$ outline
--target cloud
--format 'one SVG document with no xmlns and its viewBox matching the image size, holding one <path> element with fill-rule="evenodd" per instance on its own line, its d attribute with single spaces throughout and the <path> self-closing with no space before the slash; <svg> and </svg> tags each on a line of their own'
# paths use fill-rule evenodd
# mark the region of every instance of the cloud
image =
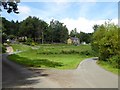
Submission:
<svg viewBox="0 0 120 90">
<path fill-rule="evenodd" d="M 93 26 L 96 24 L 100 25 L 105 23 L 106 20 L 90 20 L 83 17 L 79 17 L 78 19 L 73 19 L 69 18 L 63 19 L 60 21 L 62 22 L 66 25 L 69 30 L 70 31 L 74 29 L 74 28 L 78 28 L 77 29 L 78 32 L 82 31 L 88 33 L 92 33 L 93 31 Z M 118 21 L 117 19 L 113 19 L 111 22 L 115 23 L 116 25 Z"/>
<path fill-rule="evenodd" d="M 18 6 L 18 9 L 21 14 L 29 14 L 31 11 L 30 7 L 26 6 Z"/>
<path fill-rule="evenodd" d="M 40 17 L 38 18 L 46 20 L 53 18 L 60 18 L 65 15 L 62 14 L 65 13 L 66 13 L 68 8 L 69 8 L 69 4 L 62 2 L 61 1 L 58 5 L 56 2 L 53 2 L 49 3 L 40 3 L 40 6 L 39 7 L 35 7 L 29 8 L 30 7 L 25 7 L 25 9 L 23 8 L 28 15 Z M 45 7 L 40 7 L 43 5 Z M 23 11 L 23 16 L 25 14 Z"/>
<path fill-rule="evenodd" d="M 29 0 L 29 2 L 119 2 L 119 0 Z M 28 0 L 21 0 L 21 2 L 28 2 Z"/>
<path fill-rule="evenodd" d="M 21 21 L 25 19 L 26 18 L 31 15 L 31 11 L 32 12 L 30 7 L 29 6 L 20 4 L 18 7 L 18 11 L 21 12 L 19 14 L 15 14 L 13 15 L 17 18 L 13 20 L 17 20 Z"/>
</svg>

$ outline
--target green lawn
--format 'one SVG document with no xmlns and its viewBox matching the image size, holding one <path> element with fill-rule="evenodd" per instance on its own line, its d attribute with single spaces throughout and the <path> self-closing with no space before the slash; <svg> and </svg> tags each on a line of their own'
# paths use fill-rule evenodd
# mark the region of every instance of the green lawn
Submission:
<svg viewBox="0 0 120 90">
<path fill-rule="evenodd" d="M 31 49 L 31 47 L 27 45 L 19 44 L 14 44 L 10 45 L 13 47 L 14 52 L 18 50 L 21 51 L 25 51 Z"/>
<path fill-rule="evenodd" d="M 8 57 L 9 59 L 17 63 L 21 64 L 25 66 L 32 67 L 51 68 L 64 69 L 74 69 L 78 66 L 80 62 L 86 58 L 92 57 L 92 55 L 91 46 L 89 45 L 83 45 L 77 46 L 62 44 L 53 44 L 55 45 L 48 44 L 40 45 L 33 47 L 28 46 L 24 45 L 20 44 L 22 45 L 12 45 L 15 51 L 17 49 L 23 51 L 23 52 L 11 55 Z"/>
</svg>

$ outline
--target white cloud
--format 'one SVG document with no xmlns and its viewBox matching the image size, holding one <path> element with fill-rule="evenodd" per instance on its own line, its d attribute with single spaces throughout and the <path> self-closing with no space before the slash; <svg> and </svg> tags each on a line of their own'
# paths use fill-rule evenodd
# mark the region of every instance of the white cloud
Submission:
<svg viewBox="0 0 120 90">
<path fill-rule="evenodd" d="M 18 6 L 18 9 L 21 14 L 29 14 L 31 12 L 30 7 L 26 6 Z"/>
<path fill-rule="evenodd" d="M 20 13 L 19 14 L 15 14 L 16 18 L 16 19 L 13 20 L 17 20 L 21 21 L 25 19 L 26 18 L 31 15 L 31 11 L 32 12 L 30 7 L 25 5 L 20 5 L 18 6 L 18 10 Z"/>
<path fill-rule="evenodd" d="M 81 17 L 80 16 L 77 20 L 68 18 L 60 20 L 62 21 L 60 22 L 62 22 L 66 25 L 69 30 L 70 31 L 74 29 L 74 28 L 78 28 L 77 29 L 78 32 L 82 31 L 88 33 L 94 32 L 93 31 L 93 26 L 96 24 L 100 25 L 105 23 L 106 20 L 89 20 L 85 18 Z M 110 22 L 115 22 L 113 23 L 117 24 L 118 20 L 116 19 L 114 19 Z"/>
</svg>

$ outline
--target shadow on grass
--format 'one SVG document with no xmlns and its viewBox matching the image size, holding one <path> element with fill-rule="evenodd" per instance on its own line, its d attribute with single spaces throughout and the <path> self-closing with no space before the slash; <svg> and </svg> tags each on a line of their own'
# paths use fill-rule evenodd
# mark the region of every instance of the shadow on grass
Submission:
<svg viewBox="0 0 120 90">
<path fill-rule="evenodd" d="M 58 67 L 64 66 L 63 65 L 63 63 L 59 62 L 51 61 L 47 59 L 35 59 L 31 60 L 31 59 L 25 57 L 21 57 L 17 55 L 13 54 L 14 55 L 10 55 L 8 58 L 13 61 L 20 64 L 30 67 L 42 67 L 42 66 L 50 68 L 49 67 L 53 68 Z"/>
</svg>

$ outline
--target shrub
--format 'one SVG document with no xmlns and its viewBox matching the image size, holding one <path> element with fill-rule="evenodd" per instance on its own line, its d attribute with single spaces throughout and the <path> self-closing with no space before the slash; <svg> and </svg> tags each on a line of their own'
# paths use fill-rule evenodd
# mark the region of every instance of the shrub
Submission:
<svg viewBox="0 0 120 90">
<path fill-rule="evenodd" d="M 87 50 L 85 51 L 81 51 L 80 54 L 83 55 L 91 56 L 96 57 L 98 56 L 96 52 L 93 50 Z"/>
<path fill-rule="evenodd" d="M 115 68 L 116 68 L 120 69 L 120 63 L 119 65 L 120 61 L 120 56 L 118 55 L 114 55 L 116 56 L 112 56 L 112 57 L 108 59 L 109 63 Z"/>
<path fill-rule="evenodd" d="M 63 50 L 59 53 L 62 54 L 79 54 L 79 51 L 73 50 Z"/>
<path fill-rule="evenodd" d="M 116 57 L 115 54 L 116 56 L 119 50 L 118 47 L 118 39 L 119 41 L 118 36 L 118 26 L 115 25 L 111 23 L 106 23 L 103 25 L 99 26 L 96 32 L 95 31 L 93 35 L 92 48 L 93 50 L 97 52 L 95 53 L 99 53 L 99 55 L 98 55 L 100 60 L 106 61 L 110 59 L 109 58 L 113 57 L 114 58 Z"/>
<path fill-rule="evenodd" d="M 35 46 L 35 42 L 30 38 L 28 38 L 25 43 L 25 44 L 33 46 Z"/>
</svg>

